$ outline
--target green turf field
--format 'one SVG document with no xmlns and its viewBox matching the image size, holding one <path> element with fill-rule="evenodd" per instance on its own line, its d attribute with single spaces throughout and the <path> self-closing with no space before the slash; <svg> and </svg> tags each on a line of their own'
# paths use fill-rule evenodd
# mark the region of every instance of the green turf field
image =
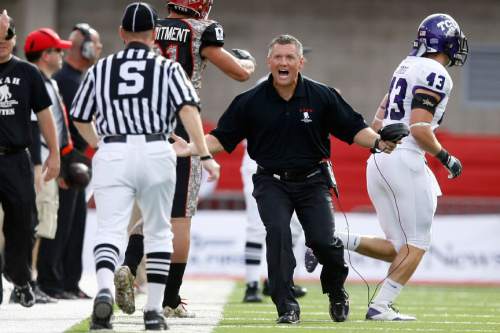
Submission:
<svg viewBox="0 0 500 333">
<path fill-rule="evenodd" d="M 335 323 L 330 320 L 328 313 L 328 303 L 326 295 L 322 295 L 319 282 L 306 284 L 310 294 L 300 300 L 301 310 L 301 323 L 297 325 L 275 325 L 276 313 L 275 308 L 270 299 L 266 298 L 264 303 L 245 304 L 241 302 L 244 292 L 244 284 L 238 284 L 225 307 L 223 319 L 214 331 L 216 333 L 253 333 L 276 332 L 282 329 L 286 329 L 295 332 L 316 332 L 329 331 L 341 333 L 346 332 L 358 332 L 362 333 L 379 332 L 468 332 L 500 332 L 500 288 L 486 287 L 451 287 L 409 286 L 404 289 L 396 305 L 402 312 L 418 316 L 416 322 L 373 322 L 364 320 L 367 306 L 367 293 L 366 286 L 358 285 L 348 285 L 347 289 L 350 295 L 351 303 L 351 310 L 349 320 L 343 323 Z"/>
</svg>

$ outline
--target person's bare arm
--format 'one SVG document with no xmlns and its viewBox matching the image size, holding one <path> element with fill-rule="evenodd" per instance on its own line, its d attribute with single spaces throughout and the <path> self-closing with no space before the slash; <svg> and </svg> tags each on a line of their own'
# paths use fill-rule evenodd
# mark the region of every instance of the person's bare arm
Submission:
<svg viewBox="0 0 500 333">
<path fill-rule="evenodd" d="M 60 169 L 60 164 L 59 147 L 56 128 L 55 122 L 52 113 L 49 108 L 46 108 L 36 114 L 38 121 L 40 131 L 46 142 L 49 151 L 49 155 L 43 165 L 42 170 L 45 174 L 44 180 L 47 182 L 55 178 L 59 175 Z"/>
<path fill-rule="evenodd" d="M 373 120 L 372 119 L 371 128 L 376 132 L 377 132 L 382 128 L 383 124 L 383 120 L 385 115 L 388 96 L 388 94 L 386 94 L 381 101 L 378 107 Z"/>
<path fill-rule="evenodd" d="M 197 108 L 191 105 L 185 105 L 180 109 L 179 114 L 180 118 L 187 132 L 195 149 L 201 157 L 202 161 L 201 162 L 204 169 L 208 171 L 210 181 L 217 180 L 220 174 L 220 167 L 214 159 L 210 157 L 211 155 L 207 146 L 203 130 L 201 118 Z"/>
<path fill-rule="evenodd" d="M 97 148 L 99 140 L 100 139 L 97 133 L 94 123 L 92 122 L 86 123 L 88 122 L 79 122 L 75 120 L 74 122 L 75 126 L 78 130 L 81 135 L 89 145 L 93 148 Z"/>
<path fill-rule="evenodd" d="M 439 142 L 435 136 L 431 126 L 431 124 L 433 117 L 432 113 L 424 109 L 416 108 L 417 109 L 412 109 L 410 117 L 410 130 L 412 135 L 415 139 L 420 147 L 425 151 L 434 156 L 436 156 L 442 148 L 441 144 Z M 439 102 L 441 98 L 439 95 L 431 91 L 422 89 L 419 89 L 414 92 L 417 93 L 421 93 L 429 95 L 435 98 Z"/>
<path fill-rule="evenodd" d="M 244 81 L 248 80 L 255 69 L 254 63 L 250 60 L 238 59 L 223 48 L 224 47 L 213 46 L 208 46 L 202 49 L 201 55 L 206 58 L 217 67 L 227 75 L 234 79 L 238 81 Z"/>
<path fill-rule="evenodd" d="M 386 153 L 391 153 L 396 147 L 398 144 L 390 141 L 386 141 L 380 140 L 379 139 L 377 147 L 375 147 L 376 141 L 380 137 L 375 131 L 368 126 L 357 133 L 354 138 L 354 143 L 366 148 L 376 148 Z"/>
</svg>

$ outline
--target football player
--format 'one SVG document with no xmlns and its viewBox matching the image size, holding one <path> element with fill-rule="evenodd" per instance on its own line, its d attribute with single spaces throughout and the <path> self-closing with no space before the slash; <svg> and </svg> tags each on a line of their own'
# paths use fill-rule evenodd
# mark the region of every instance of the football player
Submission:
<svg viewBox="0 0 500 333">
<path fill-rule="evenodd" d="M 434 134 L 442 121 L 453 84 L 446 67 L 461 66 L 465 63 L 468 52 L 467 40 L 456 21 L 448 14 L 433 14 L 424 19 L 418 29 L 417 36 L 410 55 L 401 62 L 394 72 L 389 90 L 377 112 L 372 126 L 376 130 L 388 124 L 401 123 L 408 125 L 411 134 L 402 141 L 392 154 L 371 154 L 367 166 L 367 184 L 369 196 L 375 207 L 380 224 L 386 236 L 386 240 L 356 235 L 339 235 L 348 249 L 391 262 L 387 277 L 371 303 L 366 314 L 367 320 L 415 320 L 415 317 L 399 313 L 392 305 L 404 286 L 414 273 L 430 244 L 432 223 L 437 203 L 437 197 L 442 194 L 435 177 L 426 164 L 425 152 L 438 159 L 449 172 L 449 178 L 456 178 L 462 173 L 462 166 L 460 161 L 443 147 Z"/>
</svg>

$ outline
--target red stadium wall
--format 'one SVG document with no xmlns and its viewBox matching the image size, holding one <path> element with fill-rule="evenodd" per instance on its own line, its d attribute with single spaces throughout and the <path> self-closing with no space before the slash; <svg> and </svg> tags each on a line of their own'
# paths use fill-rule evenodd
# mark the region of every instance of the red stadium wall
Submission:
<svg viewBox="0 0 500 333">
<path fill-rule="evenodd" d="M 459 158 L 464 166 L 464 171 L 458 180 L 447 180 L 447 172 L 436 159 L 429 157 L 428 161 L 440 184 L 444 196 L 440 201 L 439 205 L 442 211 L 466 213 L 482 211 L 489 212 L 500 212 L 500 137 L 496 136 L 465 135 L 440 132 L 438 138 L 444 147 Z M 340 201 L 341 209 L 347 211 L 355 210 L 360 211 L 372 210 L 366 189 L 365 168 L 367 159 L 369 154 L 368 150 L 354 145 L 350 146 L 336 139 L 332 139 L 332 158 L 336 177 L 340 192 Z M 216 159 L 222 165 L 222 173 L 217 188 L 217 193 L 232 192 L 238 192 L 242 190 L 240 167 L 243 154 L 243 148 L 240 144 L 232 154 L 222 153 L 217 155 Z M 212 125 L 207 125 L 206 130 L 210 129 Z"/>
</svg>

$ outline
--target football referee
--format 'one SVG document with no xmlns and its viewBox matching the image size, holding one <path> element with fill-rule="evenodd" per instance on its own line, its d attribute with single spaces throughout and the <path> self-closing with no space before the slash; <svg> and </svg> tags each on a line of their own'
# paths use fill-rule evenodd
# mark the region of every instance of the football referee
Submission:
<svg viewBox="0 0 500 333">
<path fill-rule="evenodd" d="M 162 312 L 162 301 L 169 270 L 172 247 L 172 234 L 169 214 L 171 210 L 176 181 L 176 155 L 166 136 L 174 130 L 177 113 L 200 153 L 203 166 L 214 181 L 219 175 L 219 167 L 208 152 L 199 115 L 199 98 L 180 65 L 155 54 L 150 50 L 154 43 L 154 31 L 157 14 L 149 4 L 142 2 L 128 4 L 123 17 L 120 35 L 127 48 L 99 61 L 89 69 L 73 102 L 71 114 L 82 137 L 93 147 L 100 146 L 93 160 L 94 179 L 93 186 L 97 209 L 98 227 L 94 251 L 99 291 L 94 302 L 91 329 L 110 329 L 113 306 L 112 293 L 114 271 L 127 237 L 127 225 L 136 199 L 144 218 L 144 239 L 148 288 L 148 296 L 144 311 L 145 330 L 159 330 L 167 328 Z"/>
</svg>

